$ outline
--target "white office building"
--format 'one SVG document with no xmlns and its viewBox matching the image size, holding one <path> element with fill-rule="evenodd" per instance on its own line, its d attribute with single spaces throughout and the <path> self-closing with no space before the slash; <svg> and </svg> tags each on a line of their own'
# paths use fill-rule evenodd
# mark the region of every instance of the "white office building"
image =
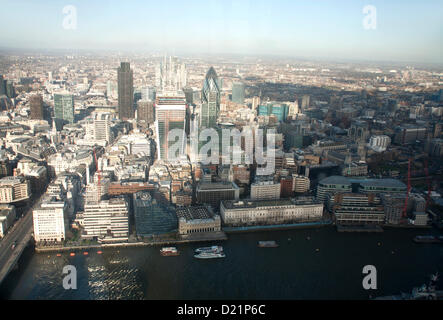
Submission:
<svg viewBox="0 0 443 320">
<path fill-rule="evenodd" d="M 310 198 L 303 198 L 299 199 L 294 199 L 268 200 L 262 201 L 240 200 L 226 200 L 222 201 L 220 210 L 222 219 L 225 226 L 230 226 L 234 227 L 243 226 L 266 225 L 272 225 L 287 224 L 303 222 L 311 222 L 321 220 L 323 213 L 323 204 Z"/>
<path fill-rule="evenodd" d="M 97 202 L 87 202 L 84 207 L 84 234 L 81 236 L 86 239 L 95 239 L 102 242 L 123 241 L 127 241 L 129 234 L 129 228 L 128 205 L 124 198 L 113 198 L 109 200 L 104 200 Z"/>
<path fill-rule="evenodd" d="M 65 240 L 67 213 L 67 208 L 65 200 L 58 200 L 54 197 L 45 197 L 39 207 L 33 211 L 34 237 L 35 241 L 39 242 L 45 241 L 54 242 L 52 241 L 61 242 Z"/>
<path fill-rule="evenodd" d="M 369 141 L 368 146 L 372 149 L 377 152 L 382 152 L 386 150 L 389 145 L 390 145 L 391 141 L 390 137 L 385 135 L 378 135 L 374 136 L 371 136 L 370 140 Z"/>
<path fill-rule="evenodd" d="M 281 192 L 280 187 L 280 183 L 275 183 L 272 181 L 263 181 L 259 182 L 256 182 L 251 184 L 250 198 L 253 200 L 259 200 L 278 199 L 280 198 L 280 194 Z"/>
</svg>

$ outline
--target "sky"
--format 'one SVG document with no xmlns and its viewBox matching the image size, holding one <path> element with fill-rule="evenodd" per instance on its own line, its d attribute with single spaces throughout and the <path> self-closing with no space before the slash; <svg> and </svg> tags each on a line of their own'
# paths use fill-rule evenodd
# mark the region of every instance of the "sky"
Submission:
<svg viewBox="0 0 443 320">
<path fill-rule="evenodd" d="M 70 0 L 0 0 L 0 47 L 19 49 L 53 49 L 120 50 L 124 52 L 142 51 L 175 54 L 220 54 L 275 55 L 311 58 L 394 61 L 434 63 L 443 63 L 443 1 L 439 0 L 243 0 L 163 0 L 159 1 L 145 0 Z M 371 4 L 376 10 L 376 29 L 367 29 L 363 26 L 366 15 L 362 8 Z M 75 7 L 76 19 L 71 19 L 73 11 L 63 11 L 66 5 Z"/>
</svg>

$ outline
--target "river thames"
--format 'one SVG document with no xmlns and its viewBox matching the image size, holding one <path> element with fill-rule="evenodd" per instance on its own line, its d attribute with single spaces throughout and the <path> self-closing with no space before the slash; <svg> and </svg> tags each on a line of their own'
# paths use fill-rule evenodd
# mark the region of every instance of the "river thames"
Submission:
<svg viewBox="0 0 443 320">
<path fill-rule="evenodd" d="M 443 272 L 443 244 L 416 244 L 411 240 L 415 235 L 440 233 L 436 230 L 410 230 L 392 229 L 376 234 L 352 233 L 338 233 L 332 226 L 315 229 L 304 229 L 236 234 L 230 234 L 227 241 L 208 243 L 198 243 L 178 245 L 181 255 L 174 257 L 162 257 L 159 253 L 159 247 L 143 247 L 119 249 L 103 249 L 103 254 L 99 255 L 96 249 L 88 251 L 88 256 L 79 251 L 73 258 L 65 251 L 60 258 L 54 253 L 35 253 L 31 247 L 26 250 L 20 262 L 19 268 L 7 277 L 0 288 L 0 296 L 4 299 L 367 299 L 371 297 L 409 292 L 412 288 L 428 281 L 430 273 Z M 224 248 L 226 259 L 199 260 L 193 257 L 194 248 L 220 243 Z M 363 275 L 362 270 L 365 265 L 374 265 L 377 270 L 377 290 L 364 290 L 362 285 Z M 77 290 L 67 290 L 63 289 L 63 268 L 68 264 L 77 268 Z M 257 248 L 257 242 L 261 240 L 276 240 L 280 246 L 276 248 Z"/>
</svg>

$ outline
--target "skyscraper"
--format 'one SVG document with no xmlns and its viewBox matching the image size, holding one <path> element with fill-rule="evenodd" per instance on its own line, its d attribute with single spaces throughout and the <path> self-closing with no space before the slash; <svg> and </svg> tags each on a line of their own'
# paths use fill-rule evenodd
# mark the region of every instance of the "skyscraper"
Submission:
<svg viewBox="0 0 443 320">
<path fill-rule="evenodd" d="M 55 119 L 59 120 L 63 120 L 63 122 L 74 123 L 74 100 L 72 95 L 68 94 L 54 94 L 54 115 Z"/>
<path fill-rule="evenodd" d="M 154 122 L 154 102 L 152 101 L 145 100 L 141 100 L 137 102 L 137 120 L 142 122 L 146 125 L 151 124 Z"/>
<path fill-rule="evenodd" d="M 168 136 L 169 132 L 174 129 L 178 129 L 182 130 L 183 136 L 183 144 L 179 151 L 180 154 L 184 154 L 186 139 L 184 139 L 185 133 L 186 107 L 185 97 L 177 96 L 159 96 L 156 100 L 156 106 L 155 110 L 156 116 L 157 145 L 158 159 L 168 160 L 168 151 L 169 147 Z M 171 144 L 175 144 L 175 142 L 171 142 Z"/>
<path fill-rule="evenodd" d="M 6 80 L 3 79 L 3 75 L 0 74 L 0 96 L 2 95 L 6 95 Z"/>
<path fill-rule="evenodd" d="M 133 104 L 134 99 L 133 78 L 133 72 L 130 68 L 130 62 L 121 62 L 121 66 L 117 69 L 118 77 L 118 113 L 121 120 L 134 119 L 134 111 Z"/>
<path fill-rule="evenodd" d="M 110 114 L 106 113 L 95 113 L 94 116 L 93 125 L 93 129 L 94 139 L 100 141 L 105 141 L 109 144 L 112 140 L 111 125 L 111 118 Z"/>
<path fill-rule="evenodd" d="M 239 82 L 234 82 L 232 86 L 232 101 L 239 104 L 244 104 L 245 96 L 245 86 L 243 83 Z"/>
<path fill-rule="evenodd" d="M 6 92 L 7 97 L 11 99 L 15 98 L 15 89 L 12 81 L 8 80 L 5 80 Z"/>
<path fill-rule="evenodd" d="M 212 66 L 208 71 L 205 78 L 202 91 L 202 103 L 200 117 L 200 126 L 210 128 L 215 127 L 218 115 L 220 108 L 220 91 L 218 79 L 217 74 Z"/>
<path fill-rule="evenodd" d="M 38 94 L 31 96 L 30 101 L 30 109 L 31 113 L 30 115 L 31 119 L 34 119 L 43 120 L 43 103 L 42 96 Z"/>
</svg>

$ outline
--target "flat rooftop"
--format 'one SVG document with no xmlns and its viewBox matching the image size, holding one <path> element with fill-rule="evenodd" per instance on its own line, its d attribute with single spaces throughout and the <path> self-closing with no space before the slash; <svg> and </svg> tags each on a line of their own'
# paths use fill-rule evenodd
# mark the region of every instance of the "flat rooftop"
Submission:
<svg viewBox="0 0 443 320">
<path fill-rule="evenodd" d="M 176 209 L 176 213 L 178 218 L 185 218 L 186 220 L 187 221 L 199 219 L 212 219 L 214 215 L 213 214 L 207 207 L 203 206 L 194 206 L 192 207 L 186 207 L 178 208 Z"/>
<path fill-rule="evenodd" d="M 238 189 L 238 187 L 235 183 L 227 182 L 217 182 L 211 183 L 207 182 L 207 183 L 204 182 L 199 184 L 197 190 L 206 191 L 216 190 L 233 189 Z"/>
<path fill-rule="evenodd" d="M 296 203 L 290 199 L 281 199 L 277 200 L 224 200 L 222 201 L 223 205 L 226 209 L 238 209 L 251 208 L 266 207 L 290 205 L 295 205 Z"/>
<path fill-rule="evenodd" d="M 377 187 L 400 188 L 406 188 L 405 184 L 399 180 L 387 178 L 388 179 L 370 179 L 360 178 L 362 179 L 354 178 L 349 178 L 341 176 L 331 176 L 321 180 L 319 183 L 322 184 L 327 184 L 346 185 L 359 184 L 364 187 Z"/>
</svg>

